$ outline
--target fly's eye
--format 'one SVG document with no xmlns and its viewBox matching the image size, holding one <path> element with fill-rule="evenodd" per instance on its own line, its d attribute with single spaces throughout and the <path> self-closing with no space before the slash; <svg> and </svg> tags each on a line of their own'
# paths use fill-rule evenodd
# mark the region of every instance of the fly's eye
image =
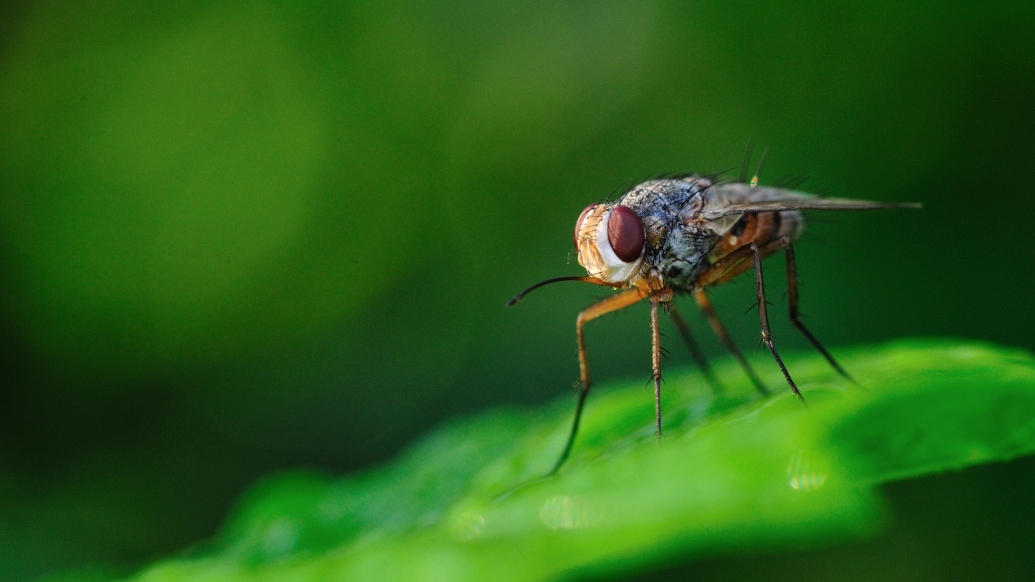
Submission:
<svg viewBox="0 0 1035 582">
<path fill-rule="evenodd" d="M 608 240 L 616 256 L 624 262 L 629 263 L 634 261 L 640 257 L 643 251 L 645 240 L 645 233 L 642 221 L 635 211 L 628 207 L 619 205 L 612 210 L 608 222 Z"/>
<path fill-rule="evenodd" d="M 574 244 L 577 251 L 579 247 L 578 241 L 580 233 L 582 228 L 583 222 L 588 214 L 597 206 L 597 204 L 593 204 L 586 207 L 579 216 L 575 226 L 574 235 Z"/>
</svg>

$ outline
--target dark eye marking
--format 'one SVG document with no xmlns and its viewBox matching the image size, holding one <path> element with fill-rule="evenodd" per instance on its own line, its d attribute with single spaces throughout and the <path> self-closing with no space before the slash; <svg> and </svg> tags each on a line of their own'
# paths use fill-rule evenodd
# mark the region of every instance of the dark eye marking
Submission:
<svg viewBox="0 0 1035 582">
<path fill-rule="evenodd" d="M 624 262 L 629 263 L 634 261 L 640 257 L 643 251 L 645 240 L 645 233 L 642 221 L 635 211 L 628 207 L 619 205 L 612 210 L 608 223 L 608 240 L 616 256 Z"/>
</svg>

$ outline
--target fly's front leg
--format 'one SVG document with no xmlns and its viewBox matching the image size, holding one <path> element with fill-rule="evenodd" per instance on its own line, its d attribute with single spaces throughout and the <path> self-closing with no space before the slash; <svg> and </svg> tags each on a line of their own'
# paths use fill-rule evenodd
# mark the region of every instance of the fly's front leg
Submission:
<svg viewBox="0 0 1035 582">
<path fill-rule="evenodd" d="M 575 414 L 571 430 L 564 449 L 551 473 L 555 473 L 563 464 L 570 452 L 577 432 L 583 407 L 591 385 L 584 335 L 584 327 L 585 323 L 603 315 L 629 306 L 645 298 L 649 294 L 645 289 L 636 288 L 618 294 L 601 301 L 580 312 L 577 318 L 577 340 L 580 371 L 580 387 Z"/>
<path fill-rule="evenodd" d="M 706 358 L 690 331 L 689 327 L 677 309 L 674 301 L 668 304 L 667 309 L 670 316 L 690 354 L 695 363 L 700 368 L 701 372 L 716 394 L 724 392 L 721 384 L 718 380 Z"/>
<path fill-rule="evenodd" d="M 798 283 L 794 250 L 789 242 L 785 250 L 787 269 L 789 304 L 789 316 L 791 321 L 815 348 L 824 356 L 829 363 L 838 373 L 851 382 L 855 383 L 854 379 L 846 372 L 810 331 L 800 319 Z"/>
<path fill-rule="evenodd" d="M 659 439 L 662 434 L 661 399 L 661 360 L 660 337 L 658 318 L 658 303 L 671 301 L 672 293 L 669 289 L 664 289 L 651 295 L 651 320 L 652 342 L 652 375 L 655 391 L 656 433 Z"/>
</svg>

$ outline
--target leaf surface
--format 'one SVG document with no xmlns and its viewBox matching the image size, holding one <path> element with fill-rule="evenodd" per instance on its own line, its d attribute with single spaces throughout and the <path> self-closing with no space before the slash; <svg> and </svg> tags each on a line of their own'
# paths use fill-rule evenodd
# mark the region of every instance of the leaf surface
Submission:
<svg viewBox="0 0 1035 582">
<path fill-rule="evenodd" d="M 162 562 L 137 574 L 140 580 L 198 581 L 217 580 L 547 580 L 625 572 L 678 557 L 825 545 L 876 534 L 884 521 L 877 485 L 883 482 L 1035 453 L 1035 360 L 1025 352 L 954 340 L 904 340 L 881 346 L 842 350 L 837 356 L 860 382 L 856 386 L 836 376 L 819 356 L 805 355 L 786 358 L 809 404 L 805 408 L 786 391 L 761 400 L 732 361 L 717 366 L 727 392 L 713 396 L 697 373 L 672 371 L 663 386 L 664 437 L 660 442 L 653 433 L 653 397 L 641 382 L 618 383 L 592 393 L 571 458 L 557 475 L 546 476 L 563 445 L 574 404 L 568 397 L 538 411 L 497 410 L 441 427 L 386 466 L 340 479 L 306 473 L 288 473 L 265 480 L 246 494 L 208 555 Z M 765 378 L 772 387 L 781 386 L 777 371 Z"/>
</svg>

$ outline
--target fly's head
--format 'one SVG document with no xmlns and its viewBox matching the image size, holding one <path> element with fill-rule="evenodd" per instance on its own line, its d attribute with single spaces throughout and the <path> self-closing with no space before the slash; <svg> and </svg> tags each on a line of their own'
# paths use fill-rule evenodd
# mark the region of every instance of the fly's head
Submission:
<svg viewBox="0 0 1035 582">
<path fill-rule="evenodd" d="M 612 203 L 591 205 L 584 210 L 576 222 L 574 241 L 579 263 L 591 276 L 609 283 L 624 285 L 632 285 L 640 275 L 644 254 L 646 237 L 643 221 L 637 213 L 627 206 Z"/>
</svg>

